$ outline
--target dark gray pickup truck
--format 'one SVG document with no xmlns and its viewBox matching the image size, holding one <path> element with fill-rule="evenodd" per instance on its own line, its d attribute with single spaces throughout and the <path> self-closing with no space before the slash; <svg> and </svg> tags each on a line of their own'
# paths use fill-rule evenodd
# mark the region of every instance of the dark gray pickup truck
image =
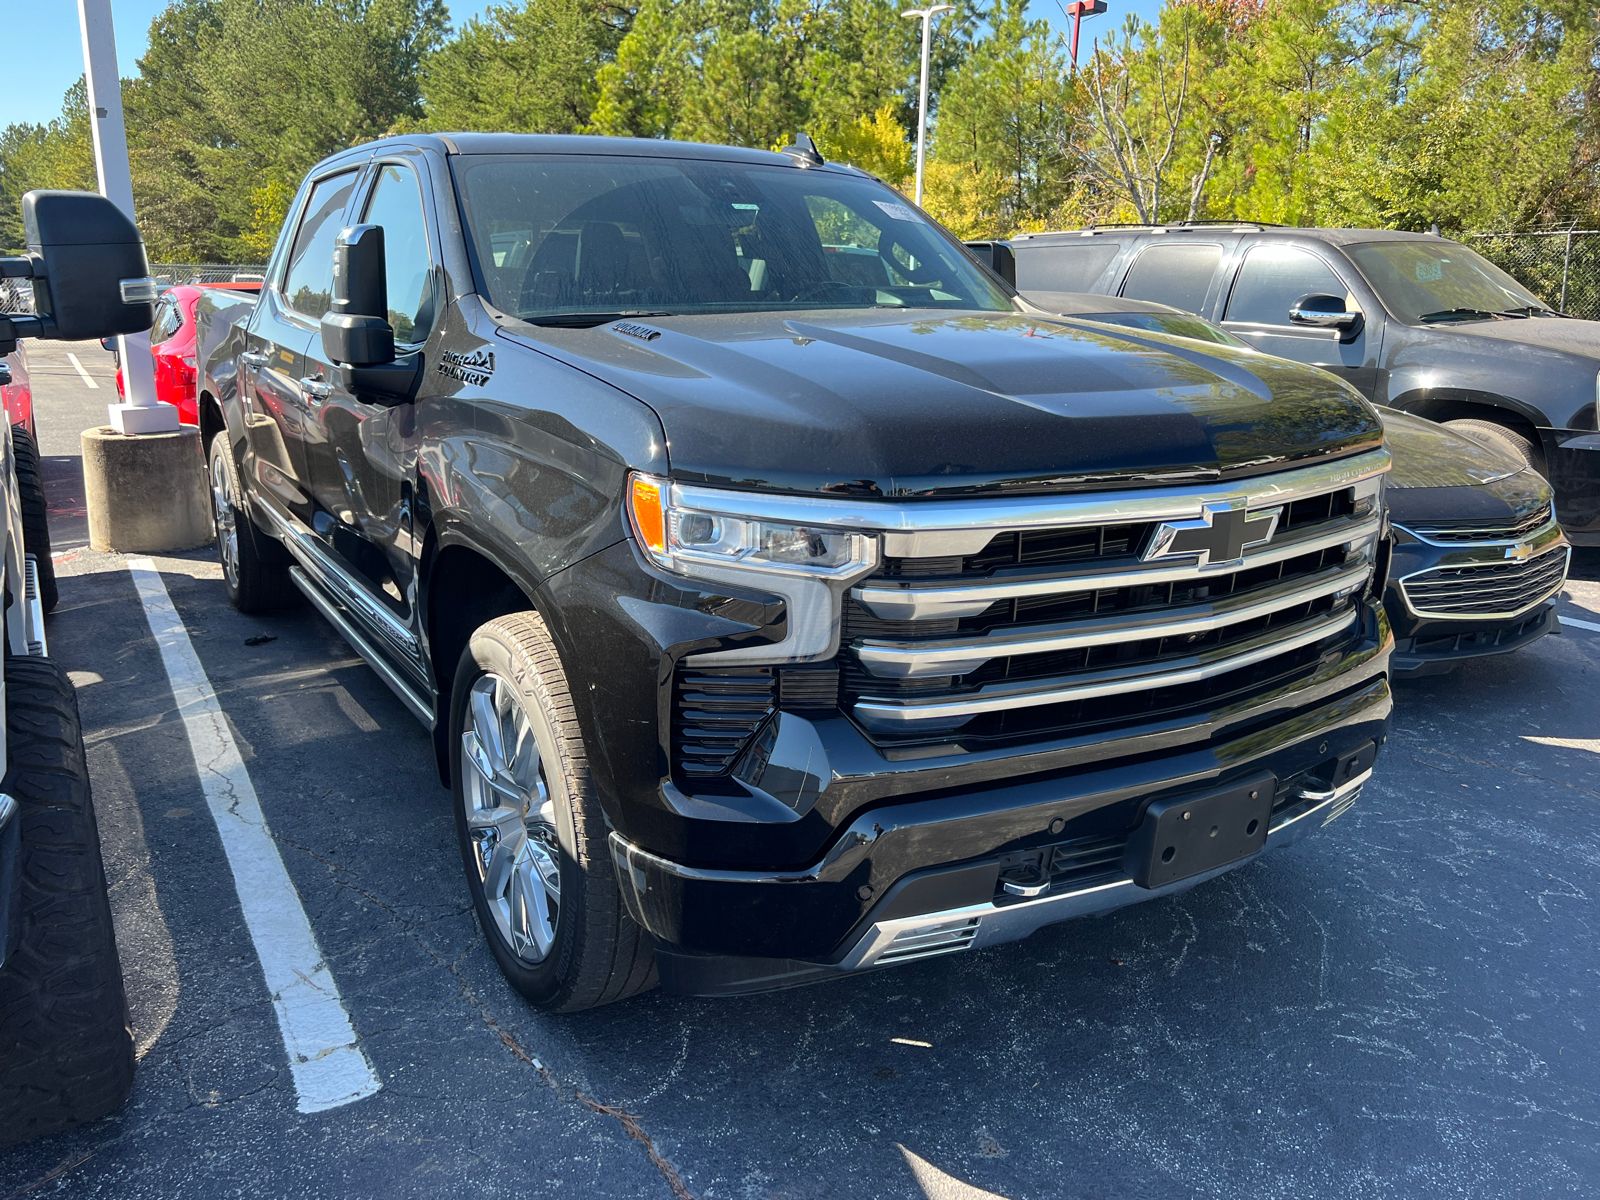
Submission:
<svg viewBox="0 0 1600 1200">
<path fill-rule="evenodd" d="M 304 595 L 366 658 L 431 734 L 454 804 L 465 875 L 490 947 L 509 978 L 538 1005 L 568 1011 L 619 999 L 659 980 L 678 992 L 725 993 L 784 985 L 1017 939 L 1048 923 L 1189 887 L 1327 822 L 1352 804 L 1372 769 L 1390 711 L 1382 429 L 1370 405 L 1325 373 L 1227 348 L 1031 313 L 898 193 L 801 145 L 781 154 L 647 141 L 511 135 L 404 137 L 352 149 L 316 166 L 296 196 L 257 303 L 201 302 L 199 407 L 228 594 L 248 612 Z"/>
</svg>

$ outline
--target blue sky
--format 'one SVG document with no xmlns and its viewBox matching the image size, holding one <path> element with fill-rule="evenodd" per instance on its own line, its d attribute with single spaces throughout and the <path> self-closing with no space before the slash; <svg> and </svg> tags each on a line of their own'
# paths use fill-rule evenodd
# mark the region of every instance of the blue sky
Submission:
<svg viewBox="0 0 1600 1200">
<path fill-rule="evenodd" d="M 69 0 L 0 0 L 0 26 L 23 34 L 7 56 L 4 87 L 0 94 L 0 127 L 16 121 L 46 121 L 58 113 L 62 94 L 83 72 L 76 4 Z M 134 74 L 136 60 L 145 48 L 150 21 L 166 7 L 168 0 L 112 0 L 120 71 L 125 77 Z M 1163 0 L 1109 0 L 1109 12 L 1084 24 L 1084 47 L 1093 35 L 1118 27 L 1130 12 L 1148 18 L 1158 11 Z M 459 22 L 486 9 L 489 0 L 448 0 L 452 18 Z M 1066 25 L 1056 0 L 1030 0 L 1030 8 L 1059 27 Z"/>
</svg>

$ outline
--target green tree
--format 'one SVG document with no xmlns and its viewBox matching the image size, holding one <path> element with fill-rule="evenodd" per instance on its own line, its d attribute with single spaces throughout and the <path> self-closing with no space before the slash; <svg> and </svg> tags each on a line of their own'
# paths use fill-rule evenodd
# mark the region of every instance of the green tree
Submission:
<svg viewBox="0 0 1600 1200">
<path fill-rule="evenodd" d="M 496 5 L 481 18 L 469 21 L 459 34 L 428 57 L 423 68 L 422 89 L 427 127 L 444 130 L 496 130 L 567 133 L 585 129 L 591 122 L 600 69 L 613 59 L 631 14 L 626 6 L 590 0 L 526 0 L 522 5 Z"/>
</svg>

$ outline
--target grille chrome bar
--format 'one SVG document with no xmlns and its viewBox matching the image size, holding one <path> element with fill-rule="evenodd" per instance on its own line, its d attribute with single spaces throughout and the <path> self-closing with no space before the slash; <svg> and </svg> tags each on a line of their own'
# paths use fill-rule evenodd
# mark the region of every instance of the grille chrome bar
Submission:
<svg viewBox="0 0 1600 1200">
<path fill-rule="evenodd" d="M 1271 565 L 1374 536 L 1379 530 L 1382 518 L 1375 513 L 1358 521 L 1336 520 L 1296 536 L 1287 536 L 1247 553 L 1242 564 L 1220 563 L 1213 567 L 1198 567 L 1191 561 L 1174 565 L 1152 564 L 1113 570 L 1052 571 L 974 583 L 923 583 L 893 584 L 878 582 L 854 588 L 854 597 L 877 617 L 896 620 L 955 619 L 979 615 L 997 601 L 1042 596 L 1063 596 L 1099 590 L 1205 579 L 1208 574 L 1222 576 L 1242 570 Z"/>
<path fill-rule="evenodd" d="M 1279 505 L 1353 486 L 1366 486 L 1375 491 L 1391 462 L 1388 450 L 1380 448 L 1337 460 L 1234 481 L 1107 492 L 1085 492 L 1041 496 L 895 501 L 778 495 L 758 492 L 740 493 L 737 515 L 804 525 L 816 524 L 882 533 L 884 554 L 895 558 L 977 554 L 997 533 L 1010 530 L 1070 527 L 1199 517 L 1205 505 L 1233 501 L 1256 508 Z M 723 511 L 728 493 L 677 482 L 672 485 L 674 502 L 713 512 Z"/>
<path fill-rule="evenodd" d="M 1153 639 L 1199 635 L 1308 604 L 1362 585 L 1371 571 L 1371 562 L 1359 559 L 1347 565 L 1317 573 L 1292 586 L 1180 608 L 1081 620 L 1022 633 L 990 634 L 973 638 L 930 641 L 865 640 L 854 647 L 858 659 L 865 670 L 878 677 L 909 678 L 961 675 L 978 668 L 994 658 L 1045 653 Z"/>
<path fill-rule="evenodd" d="M 857 720 L 870 729 L 899 730 L 925 721 L 935 728 L 950 728 L 980 714 L 1088 699 L 1200 682 L 1286 654 L 1346 631 L 1357 617 L 1347 608 L 1334 615 L 1277 630 L 1228 648 L 1179 659 L 1165 659 L 1158 663 L 1073 674 L 1069 683 L 1043 687 L 991 686 L 966 695 L 920 702 L 896 702 L 864 696 L 852 707 Z"/>
</svg>

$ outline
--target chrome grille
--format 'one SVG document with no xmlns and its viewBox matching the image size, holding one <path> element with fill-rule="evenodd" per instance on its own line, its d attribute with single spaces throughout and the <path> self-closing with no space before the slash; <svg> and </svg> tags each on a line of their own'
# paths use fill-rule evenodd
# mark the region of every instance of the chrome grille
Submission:
<svg viewBox="0 0 1600 1200">
<path fill-rule="evenodd" d="M 1400 579 L 1400 587 L 1409 608 L 1418 616 L 1462 619 L 1509 618 L 1523 614 L 1555 594 L 1565 582 L 1571 550 L 1564 544 L 1560 544 L 1523 561 L 1511 559 L 1495 562 L 1435 567 Z"/>
<path fill-rule="evenodd" d="M 1371 467 L 1309 491 L 1291 472 L 1243 485 L 1246 513 L 1275 515 L 1273 537 L 1229 561 L 1206 564 L 1198 553 L 1146 560 L 1162 522 L 1113 520 L 1054 528 L 998 529 L 963 554 L 891 556 L 845 596 L 839 665 L 845 709 L 878 741 L 1007 740 L 1192 713 L 1311 671 L 1334 640 L 1352 634 L 1356 598 L 1369 582 L 1381 517 L 1378 494 L 1385 456 L 1370 456 Z"/>
<path fill-rule="evenodd" d="M 1530 515 L 1513 521 L 1459 521 L 1429 525 L 1413 525 L 1406 528 L 1422 540 L 1445 544 L 1463 544 L 1493 542 L 1518 542 L 1547 525 L 1553 520 L 1552 507 L 1547 503 Z"/>
</svg>

